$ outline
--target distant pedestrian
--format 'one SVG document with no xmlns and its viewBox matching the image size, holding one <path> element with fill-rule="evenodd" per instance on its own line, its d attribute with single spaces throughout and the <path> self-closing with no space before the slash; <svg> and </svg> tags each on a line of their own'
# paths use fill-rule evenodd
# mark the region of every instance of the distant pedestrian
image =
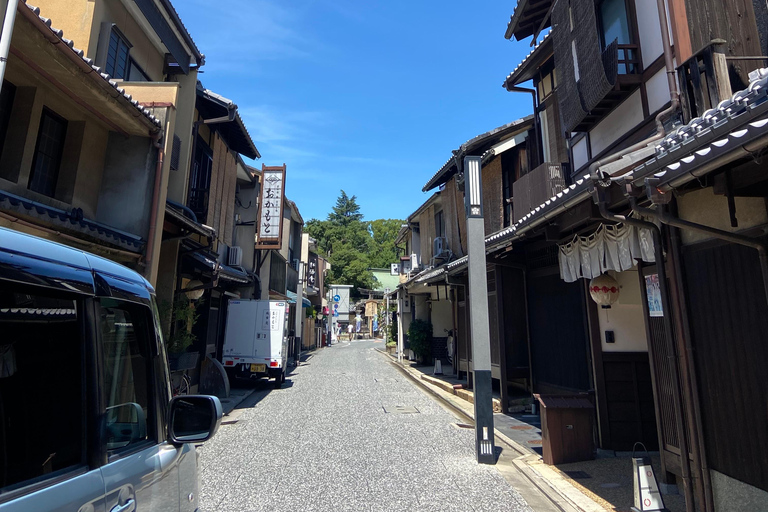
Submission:
<svg viewBox="0 0 768 512">
<path fill-rule="evenodd" d="M 350 341 L 352 340 L 353 326 L 351 323 L 347 325 L 348 338 Z"/>
</svg>

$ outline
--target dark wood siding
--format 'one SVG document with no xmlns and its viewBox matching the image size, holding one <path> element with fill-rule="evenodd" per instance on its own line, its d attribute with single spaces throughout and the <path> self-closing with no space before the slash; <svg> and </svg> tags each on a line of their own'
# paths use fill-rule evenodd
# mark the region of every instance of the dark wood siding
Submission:
<svg viewBox="0 0 768 512">
<path fill-rule="evenodd" d="M 533 384 L 534 392 L 551 393 L 562 391 L 585 391 L 590 389 L 588 353 L 588 342 L 586 334 L 586 314 L 583 301 L 583 282 L 565 283 L 556 272 L 543 275 L 537 272 L 530 275 L 528 281 L 528 292 L 531 354 L 533 369 Z"/>
<path fill-rule="evenodd" d="M 508 379 L 524 379 L 529 380 L 529 362 L 526 309 L 525 282 L 522 270 L 500 267 L 503 286 L 502 304 L 504 320 L 504 335 L 506 346 L 506 355 Z"/>
<path fill-rule="evenodd" d="M 703 243 L 683 249 L 685 283 L 694 356 L 698 379 L 704 440 L 709 467 L 731 477 L 768 491 L 768 466 L 765 461 L 768 450 L 768 408 L 765 401 L 768 396 L 768 311 L 757 253 L 754 249 L 730 244 Z"/>
<path fill-rule="evenodd" d="M 603 359 L 608 419 L 611 440 L 609 449 L 628 451 L 632 449 L 635 442 L 643 442 L 648 450 L 658 450 L 658 439 L 648 352 L 605 352 L 601 355 Z"/>
</svg>

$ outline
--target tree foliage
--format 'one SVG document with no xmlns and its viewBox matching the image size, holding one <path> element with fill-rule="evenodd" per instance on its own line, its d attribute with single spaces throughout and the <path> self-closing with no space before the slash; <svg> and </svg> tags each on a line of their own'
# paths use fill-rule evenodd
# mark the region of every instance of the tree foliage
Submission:
<svg viewBox="0 0 768 512">
<path fill-rule="evenodd" d="M 355 196 L 349 196 L 342 189 L 335 205 L 326 220 L 312 219 L 305 224 L 305 229 L 317 242 L 319 250 L 331 264 L 331 269 L 326 279 L 327 284 L 348 284 L 354 286 L 352 291 L 355 295 L 358 288 L 373 289 L 378 285 L 369 268 L 388 268 L 389 264 L 398 261 L 394 242 L 402 221 L 394 219 L 380 219 L 369 222 L 364 220 Z"/>
</svg>

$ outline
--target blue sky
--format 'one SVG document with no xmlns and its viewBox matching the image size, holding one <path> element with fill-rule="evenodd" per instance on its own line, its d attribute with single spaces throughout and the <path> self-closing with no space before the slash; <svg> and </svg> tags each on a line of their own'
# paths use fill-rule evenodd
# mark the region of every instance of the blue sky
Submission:
<svg viewBox="0 0 768 512">
<path fill-rule="evenodd" d="M 508 42 L 503 35 L 515 1 L 404 0 L 240 0 L 212 2 L 208 0 L 177 0 L 173 3 L 207 61 L 200 78 L 206 87 L 235 101 L 262 156 L 256 166 L 287 164 L 286 195 L 297 203 L 304 219 L 325 218 L 342 188 L 350 195 L 356 195 L 365 219 L 404 218 L 429 197 L 420 189 L 462 143 L 476 135 L 531 113 L 530 95 L 506 92 L 500 84 L 530 50 L 528 42 Z"/>
</svg>

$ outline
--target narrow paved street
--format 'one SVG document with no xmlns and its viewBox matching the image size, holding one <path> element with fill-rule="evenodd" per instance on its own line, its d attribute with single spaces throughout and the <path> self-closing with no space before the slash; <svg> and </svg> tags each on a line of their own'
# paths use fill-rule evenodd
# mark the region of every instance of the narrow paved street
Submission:
<svg viewBox="0 0 768 512">
<path fill-rule="evenodd" d="M 263 510 L 334 511 L 459 511 L 530 510 L 521 497 L 493 467 L 478 465 L 474 459 L 474 430 L 456 427 L 456 418 L 417 388 L 388 363 L 385 357 L 373 348 L 383 344 L 363 341 L 337 345 L 318 351 L 290 375 L 283 389 L 275 390 L 264 384 L 233 413 L 238 422 L 222 426 L 217 435 L 200 450 L 201 509 L 206 512 Z M 413 407 L 419 412 L 405 413 L 391 412 L 395 406 Z"/>
</svg>

